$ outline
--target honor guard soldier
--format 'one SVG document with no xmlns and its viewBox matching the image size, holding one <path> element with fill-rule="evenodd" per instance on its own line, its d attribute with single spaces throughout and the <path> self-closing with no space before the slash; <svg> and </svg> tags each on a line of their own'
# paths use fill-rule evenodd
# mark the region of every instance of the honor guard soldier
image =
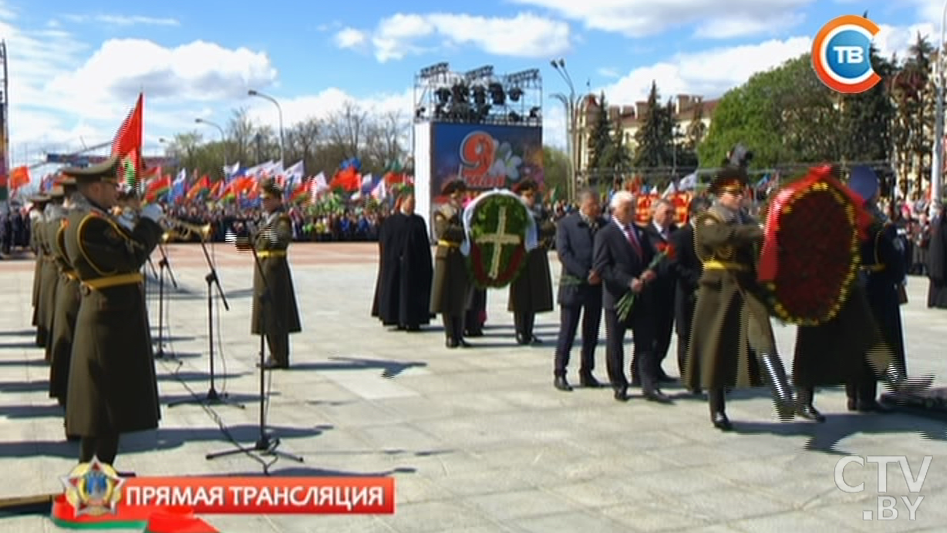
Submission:
<svg viewBox="0 0 947 533">
<path fill-rule="evenodd" d="M 252 237 L 252 243 L 259 261 L 259 268 L 254 267 L 254 294 L 251 332 L 255 335 L 265 335 L 270 355 L 264 363 L 265 369 L 287 369 L 290 365 L 289 334 L 301 332 L 301 325 L 292 277 L 287 257 L 287 251 L 293 239 L 292 222 L 282 204 L 283 192 L 273 180 L 268 180 L 261 185 L 260 195 L 267 218 Z"/>
<path fill-rule="evenodd" d="M 75 325 L 80 303 L 80 297 L 78 279 L 65 251 L 66 220 L 74 205 L 73 197 L 77 191 L 75 178 L 65 177 L 60 179 L 57 187 L 61 188 L 64 198 L 60 212 L 50 220 L 45 238 L 51 245 L 55 263 L 59 271 L 59 276 L 55 300 L 52 335 L 49 351 L 50 367 L 49 396 L 58 400 L 59 404 L 65 406 L 67 395 L 68 379 Z"/>
<path fill-rule="evenodd" d="M 516 186 L 513 192 L 518 193 L 529 209 L 538 230 L 539 245 L 527 253 L 523 272 L 510 284 L 508 311 L 513 312 L 517 343 L 522 345 L 531 344 L 540 344 L 540 340 L 533 333 L 536 313 L 553 311 L 552 284 L 548 256 L 556 235 L 556 227 L 542 211 L 542 206 L 536 204 L 536 198 L 539 188 L 537 183 L 530 179 L 525 179 Z"/>
<path fill-rule="evenodd" d="M 435 236 L 437 240 L 435 255 L 434 277 L 430 312 L 442 316 L 446 337 L 446 347 L 451 348 L 471 346 L 464 340 L 464 318 L 468 305 L 470 283 L 465 260 L 460 248 L 465 238 L 465 233 L 461 218 L 463 210 L 461 204 L 467 188 L 463 180 L 458 179 L 447 183 L 442 190 L 442 194 L 449 197 L 449 202 L 438 208 L 433 215 Z"/>
<path fill-rule="evenodd" d="M 38 195 L 31 198 L 30 223 L 31 246 L 35 259 L 32 296 L 33 314 L 32 323 L 36 328 L 35 344 L 39 347 L 44 347 L 46 343 L 47 332 L 42 320 L 42 309 L 40 297 L 42 286 L 42 281 L 44 258 L 43 259 L 42 233 L 39 229 L 44 219 L 44 210 L 50 198 L 46 195 Z"/>
<path fill-rule="evenodd" d="M 50 354 L 49 349 L 52 338 L 52 332 L 56 290 L 58 283 L 59 272 L 54 255 L 54 243 L 48 242 L 49 229 L 50 225 L 58 225 L 57 215 L 61 210 L 64 193 L 61 187 L 53 187 L 49 193 L 49 202 L 45 205 L 43 220 L 36 225 L 36 231 L 39 235 L 39 243 L 42 249 L 43 260 L 41 270 L 41 282 L 39 296 L 40 311 L 39 318 L 45 333 L 44 351 L 46 363 L 50 363 Z"/>
<path fill-rule="evenodd" d="M 758 296 L 759 291 L 756 270 L 759 249 L 765 235 L 759 223 L 749 217 L 742 208 L 748 180 L 743 169 L 730 167 L 721 171 L 710 184 L 709 192 L 715 196 L 714 205 L 695 219 L 695 251 L 703 266 L 693 319 L 692 332 L 688 349 L 685 383 L 690 390 L 708 389 L 712 424 L 725 432 L 733 428 L 725 412 L 725 390 L 729 388 L 748 388 L 762 386 L 761 366 L 772 386 L 777 409 L 781 419 L 791 418 L 795 411 L 795 403 L 776 347 L 768 309 Z"/>
<path fill-rule="evenodd" d="M 75 195 L 75 206 L 66 219 L 64 246 L 67 257 L 79 280 L 81 300 L 75 326 L 66 405 L 66 432 L 81 437 L 80 462 L 85 464 L 95 458 L 111 466 L 117 454 L 120 434 L 155 429 L 160 419 L 158 392 L 140 269 L 165 233 L 159 222 L 163 215 L 161 207 L 153 203 L 142 210 L 137 224 L 129 231 L 120 226 L 108 211 L 114 206 L 118 193 L 118 157 L 113 157 L 93 167 L 65 169 L 62 173 L 75 178 L 79 194 Z"/>
<path fill-rule="evenodd" d="M 860 166 L 852 169 L 849 184 L 850 189 L 863 199 L 865 208 L 873 219 L 868 231 L 868 237 L 863 243 L 861 249 L 861 282 L 881 335 L 893 353 L 893 360 L 889 368 L 873 370 L 865 363 L 860 378 L 847 384 L 848 411 L 884 412 L 888 409 L 877 401 L 877 382 L 880 377 L 891 383 L 899 383 L 906 380 L 906 361 L 898 289 L 905 279 L 906 269 L 903 251 L 898 249 L 897 229 L 879 209 L 877 203 L 880 188 L 878 177 L 869 167 Z"/>
</svg>

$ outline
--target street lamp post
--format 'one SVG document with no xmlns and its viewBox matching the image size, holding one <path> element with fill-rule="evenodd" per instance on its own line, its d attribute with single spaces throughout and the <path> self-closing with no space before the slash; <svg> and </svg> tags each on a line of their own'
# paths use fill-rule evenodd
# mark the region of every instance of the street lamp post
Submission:
<svg viewBox="0 0 947 533">
<path fill-rule="evenodd" d="M 567 150 L 569 154 L 570 162 L 570 168 L 567 186 L 567 194 L 570 202 L 575 200 L 576 186 L 576 178 L 579 167 L 579 157 L 576 140 L 576 95 L 573 83 L 566 68 L 564 59 L 560 58 L 557 60 L 553 60 L 549 63 L 563 79 L 566 83 L 570 90 L 568 97 L 559 93 L 552 96 L 563 102 L 567 115 Z"/>
<path fill-rule="evenodd" d="M 221 139 L 223 155 L 223 166 L 227 168 L 228 162 L 227 153 L 226 138 L 226 134 L 224 129 L 219 125 L 215 123 L 198 117 L 195 119 L 195 123 L 208 125 L 215 128 L 219 131 L 221 135 Z"/>
<path fill-rule="evenodd" d="M 947 24 L 947 1 L 944 2 L 941 24 L 941 33 L 935 66 L 936 93 L 935 98 L 935 111 L 934 144 L 932 156 L 931 183 L 931 199 L 929 209 L 929 214 L 932 219 L 937 213 L 942 196 L 943 164 L 944 106 L 944 86 L 945 82 L 943 68 L 943 58 L 945 46 L 945 24 Z"/>
<path fill-rule="evenodd" d="M 279 128 L 280 150 L 280 160 L 281 168 L 284 164 L 284 141 L 283 118 L 281 106 L 277 100 L 271 96 L 259 92 L 252 89 L 248 91 L 248 96 L 256 96 L 268 100 L 274 104 L 277 108 L 279 116 Z"/>
</svg>

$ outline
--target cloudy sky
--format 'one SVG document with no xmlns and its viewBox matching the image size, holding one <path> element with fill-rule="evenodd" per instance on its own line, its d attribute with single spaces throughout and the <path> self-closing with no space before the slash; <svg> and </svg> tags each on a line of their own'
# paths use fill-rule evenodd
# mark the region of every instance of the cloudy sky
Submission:
<svg viewBox="0 0 947 533">
<path fill-rule="evenodd" d="M 577 92 L 604 90 L 613 104 L 631 104 L 643 98 L 654 79 L 663 95 L 700 94 L 712 99 L 751 76 L 808 50 L 821 25 L 839 15 L 868 13 L 884 29 L 875 42 L 886 53 L 905 50 L 916 34 L 939 35 L 942 3 L 928 0 L 866 1 L 838 0 L 506 0 L 460 3 L 417 0 L 398 5 L 360 0 L 303 3 L 278 0 L 243 5 L 215 0 L 132 3 L 115 1 L 0 0 L 0 35 L 6 42 L 8 55 L 10 166 L 36 163 L 48 152 L 74 151 L 82 147 L 110 141 L 141 90 L 145 91 L 146 154 L 160 152 L 159 138 L 194 129 L 196 116 L 225 124 L 234 108 L 247 106 L 256 120 L 276 125 L 278 116 L 272 103 L 245 95 L 253 88 L 280 100 L 286 124 L 330 113 L 349 99 L 378 110 L 399 110 L 407 117 L 413 113 L 413 77 L 421 68 L 445 60 L 458 72 L 491 63 L 498 73 L 541 68 L 546 94 L 569 89 L 548 61 L 563 56 Z M 546 98 L 544 132 L 547 145 L 564 145 L 564 114 L 560 103 Z M 208 139 L 218 134 L 205 130 Z"/>
</svg>

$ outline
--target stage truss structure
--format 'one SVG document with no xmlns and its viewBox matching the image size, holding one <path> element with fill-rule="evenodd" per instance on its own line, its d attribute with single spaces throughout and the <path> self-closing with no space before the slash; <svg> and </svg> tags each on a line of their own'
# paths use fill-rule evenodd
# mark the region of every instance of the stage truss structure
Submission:
<svg viewBox="0 0 947 533">
<path fill-rule="evenodd" d="M 510 74 L 495 74 L 493 66 L 488 65 L 462 73 L 451 70 L 448 63 L 442 62 L 423 69 L 415 76 L 414 99 L 414 123 L 434 122 L 526 126 L 542 126 L 542 78 L 539 69 L 530 69 Z"/>
<path fill-rule="evenodd" d="M 10 170 L 9 139 L 9 111 L 8 100 L 9 96 L 8 57 L 5 40 L 0 40 L 0 62 L 2 66 L 0 85 L 0 137 L 0 153 L 0 174 L 8 179 Z M 9 201 L 9 188 L 6 180 L 0 190 L 0 200 L 4 205 L 5 210 Z"/>
</svg>

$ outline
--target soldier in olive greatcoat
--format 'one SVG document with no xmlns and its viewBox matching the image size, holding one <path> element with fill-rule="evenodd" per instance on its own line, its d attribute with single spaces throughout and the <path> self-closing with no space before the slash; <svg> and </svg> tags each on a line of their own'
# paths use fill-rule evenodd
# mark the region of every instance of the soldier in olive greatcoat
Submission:
<svg viewBox="0 0 947 533">
<path fill-rule="evenodd" d="M 58 400 L 61 405 L 65 405 L 67 397 L 68 378 L 75 324 L 80 302 L 79 283 L 65 250 L 66 218 L 74 207 L 73 197 L 76 192 L 76 179 L 67 177 L 60 180 L 58 187 L 62 188 L 64 196 L 61 212 L 58 217 L 51 219 L 47 229 L 46 239 L 50 243 L 59 274 L 54 311 L 52 338 L 49 350 L 50 367 L 49 396 Z"/>
<path fill-rule="evenodd" d="M 41 234 L 39 241 L 42 251 L 43 259 L 41 269 L 41 277 L 39 295 L 39 304 L 40 310 L 38 317 L 45 332 L 44 352 L 46 361 L 50 363 L 50 354 L 49 349 L 52 339 L 55 299 L 58 282 L 59 272 L 54 253 L 54 244 L 48 240 L 49 227 L 58 225 L 58 220 L 54 220 L 61 209 L 64 194 L 61 187 L 53 187 L 48 195 L 50 200 L 45 206 L 43 221 L 36 224 L 36 231 Z"/>
<path fill-rule="evenodd" d="M 44 259 L 43 255 L 42 232 L 38 230 L 43 224 L 45 207 L 50 200 L 47 195 L 38 195 L 30 199 L 32 206 L 30 212 L 30 245 L 35 257 L 35 263 L 32 293 L 32 304 L 33 308 L 32 325 L 36 327 L 35 344 L 39 347 L 44 347 L 48 333 L 43 325 L 42 316 L 43 311 L 40 298 L 42 287 L 42 280 Z"/>
<path fill-rule="evenodd" d="M 764 234 L 761 225 L 746 214 L 742 208 L 747 182 L 745 171 L 739 168 L 726 168 L 715 177 L 709 190 L 715 197 L 714 205 L 695 219 L 695 252 L 703 264 L 688 350 L 685 384 L 690 390 L 707 389 L 712 422 L 716 428 L 726 431 L 733 428 L 725 412 L 725 389 L 762 386 L 764 373 L 772 387 L 777 409 L 782 419 L 792 418 L 796 407 L 781 361 L 777 353 L 768 309 L 760 298 L 761 291 L 757 280 L 756 265 Z"/>
<path fill-rule="evenodd" d="M 75 206 L 66 219 L 64 246 L 68 262 L 74 269 L 79 282 L 81 300 L 76 321 L 66 403 L 66 433 L 81 437 L 80 462 L 86 463 L 95 458 L 111 466 L 117 454 L 120 434 L 155 429 L 160 419 L 158 392 L 143 289 L 141 269 L 165 231 L 158 222 L 164 216 L 159 205 L 151 204 L 142 209 L 138 222 L 130 232 L 122 227 L 110 213 L 118 194 L 118 157 L 113 157 L 100 164 L 86 168 L 67 168 L 61 173 L 76 178 L 78 194 L 74 196 Z"/>
<path fill-rule="evenodd" d="M 432 314 L 440 314 L 443 320 L 446 337 L 446 347 L 451 348 L 471 346 L 464 339 L 464 317 L 468 307 L 470 291 L 470 281 L 465 259 L 460 248 L 466 237 L 461 217 L 463 212 L 462 203 L 466 188 L 464 181 L 459 179 L 447 183 L 441 193 L 449 197 L 449 202 L 439 207 L 433 215 L 435 236 L 437 240 L 435 254 L 434 277 L 430 310 Z"/>
<path fill-rule="evenodd" d="M 263 365 L 268 369 L 289 369 L 289 334 L 301 332 L 301 325 L 292 277 L 287 257 L 287 251 L 293 239 L 292 221 L 282 205 L 283 192 L 273 180 L 267 180 L 261 187 L 261 196 L 267 216 L 263 224 L 255 232 L 252 243 L 260 265 L 254 268 L 254 294 L 251 330 L 254 335 L 265 335 L 270 355 Z"/>
</svg>

